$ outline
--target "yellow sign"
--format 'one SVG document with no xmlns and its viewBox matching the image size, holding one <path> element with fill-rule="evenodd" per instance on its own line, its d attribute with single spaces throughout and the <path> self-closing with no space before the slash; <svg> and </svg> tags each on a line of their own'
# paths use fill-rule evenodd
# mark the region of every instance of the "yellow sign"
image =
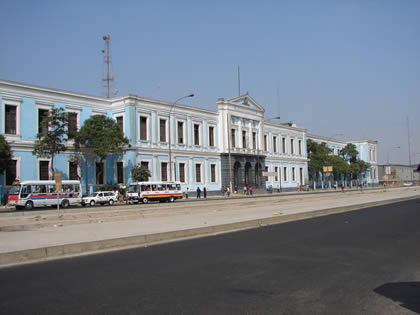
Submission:
<svg viewBox="0 0 420 315">
<path fill-rule="evenodd" d="M 333 172 L 333 166 L 324 166 L 323 168 L 323 172 L 325 173 L 329 173 Z"/>
</svg>

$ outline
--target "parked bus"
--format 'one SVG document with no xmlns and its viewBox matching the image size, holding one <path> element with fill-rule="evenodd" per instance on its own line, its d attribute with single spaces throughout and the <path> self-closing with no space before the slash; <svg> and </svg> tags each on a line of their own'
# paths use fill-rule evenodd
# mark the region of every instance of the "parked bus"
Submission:
<svg viewBox="0 0 420 315">
<path fill-rule="evenodd" d="M 57 206 L 57 194 L 55 185 L 55 181 L 37 180 L 27 180 L 12 186 L 9 192 L 8 205 L 15 206 L 17 210 L 23 208 L 30 210 L 36 207 Z M 59 198 L 61 208 L 66 208 L 76 203 L 81 203 L 81 188 L 80 181 L 74 180 L 62 180 L 62 189 L 59 193 Z"/>
<path fill-rule="evenodd" d="M 173 202 L 177 199 L 182 199 L 183 195 L 181 190 L 181 186 L 180 182 L 168 182 L 156 181 L 154 182 L 137 182 L 133 183 L 128 187 L 127 194 L 127 198 L 128 202 L 141 202 L 146 204 L 150 201 L 158 201 L 162 202 L 166 201 Z"/>
</svg>

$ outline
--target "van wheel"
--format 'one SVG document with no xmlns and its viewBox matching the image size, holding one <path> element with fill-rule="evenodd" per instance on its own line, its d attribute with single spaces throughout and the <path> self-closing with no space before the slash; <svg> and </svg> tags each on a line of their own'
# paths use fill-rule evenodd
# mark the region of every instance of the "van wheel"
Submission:
<svg viewBox="0 0 420 315">
<path fill-rule="evenodd" d="M 69 206 L 69 201 L 67 200 L 63 200 L 61 204 L 61 207 L 64 208 L 68 208 Z"/>
<path fill-rule="evenodd" d="M 111 198 L 109 201 L 109 205 L 112 206 L 114 202 Z"/>
<path fill-rule="evenodd" d="M 93 200 L 91 200 L 89 204 L 91 205 L 89 206 L 95 206 L 95 201 Z"/>
<path fill-rule="evenodd" d="M 33 202 L 31 201 L 27 201 L 25 205 L 25 209 L 28 210 L 32 210 L 33 208 Z"/>
<path fill-rule="evenodd" d="M 143 198 L 142 200 L 143 204 L 147 204 L 148 202 L 148 198 Z"/>
<path fill-rule="evenodd" d="M 170 202 L 174 202 L 175 200 L 174 196 L 171 196 L 169 199 Z"/>
</svg>

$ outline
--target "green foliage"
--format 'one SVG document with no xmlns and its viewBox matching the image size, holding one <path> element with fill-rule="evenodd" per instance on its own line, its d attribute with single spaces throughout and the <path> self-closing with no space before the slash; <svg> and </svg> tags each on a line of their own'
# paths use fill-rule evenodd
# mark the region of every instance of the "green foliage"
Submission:
<svg viewBox="0 0 420 315">
<path fill-rule="evenodd" d="M 11 149 L 9 144 L 3 135 L 0 135 L 0 174 L 4 174 L 4 170 L 6 170 L 8 165 L 8 162 L 11 158 Z"/>
<path fill-rule="evenodd" d="M 327 147 L 325 143 L 320 144 L 308 139 L 307 143 L 309 163 L 308 164 L 308 170 L 311 178 L 316 179 L 318 173 L 323 171 L 323 166 L 333 166 L 333 171 L 337 179 L 339 174 L 350 175 L 351 179 L 356 179 L 359 174 L 364 175 L 366 171 L 370 168 L 370 164 L 358 159 L 358 152 L 356 146 L 350 143 L 345 146 L 340 152 L 340 156 L 331 155 L 329 154 L 333 151 Z"/>
<path fill-rule="evenodd" d="M 139 164 L 132 169 L 132 179 L 135 181 L 148 181 L 148 180 L 151 175 L 148 167 L 144 165 L 141 165 Z"/>
<path fill-rule="evenodd" d="M 326 143 L 322 143 L 320 144 L 309 139 L 308 138 L 307 144 L 308 156 L 309 160 L 308 167 L 309 176 L 312 178 L 316 178 L 319 171 L 322 171 L 324 166 L 328 165 L 329 160 L 330 156 L 329 155 L 331 151 L 326 145 Z"/>
<path fill-rule="evenodd" d="M 37 138 L 34 144 L 33 154 L 39 157 L 44 157 L 51 158 L 51 165 L 50 163 L 51 174 L 55 173 L 54 172 L 54 156 L 66 150 L 67 132 L 67 117 L 64 109 L 60 108 L 54 108 L 46 114 L 41 122 L 41 126 L 42 132 L 37 134 Z"/>
<path fill-rule="evenodd" d="M 353 144 L 349 143 L 341 150 L 340 151 L 340 155 L 344 158 L 351 163 L 353 163 L 357 161 L 358 152 L 356 146 Z"/>
<path fill-rule="evenodd" d="M 339 174 L 348 174 L 349 165 L 348 164 L 344 159 L 343 157 L 332 155 L 334 156 L 329 156 L 328 160 L 328 164 L 332 166 L 333 166 L 333 172 L 335 175 L 336 179 L 337 179 Z"/>
<path fill-rule="evenodd" d="M 97 158 L 102 162 L 110 154 L 120 154 L 123 152 L 124 146 L 128 145 L 129 141 L 123 134 L 116 121 L 103 115 L 94 115 L 87 120 L 86 120 L 80 130 L 76 133 L 74 146 L 76 151 L 85 156 L 85 157 L 90 156 Z M 97 174 L 98 178 L 101 174 Z"/>
</svg>

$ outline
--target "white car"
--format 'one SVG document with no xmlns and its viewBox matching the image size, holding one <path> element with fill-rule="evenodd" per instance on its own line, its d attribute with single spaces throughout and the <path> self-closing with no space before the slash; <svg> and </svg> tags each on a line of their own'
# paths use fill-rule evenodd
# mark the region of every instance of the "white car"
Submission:
<svg viewBox="0 0 420 315">
<path fill-rule="evenodd" d="M 98 203 L 99 204 L 106 204 L 113 205 L 113 203 L 117 201 L 117 196 L 114 192 L 110 191 L 98 191 L 87 197 L 83 197 L 81 202 L 82 206 L 88 205 L 93 206 Z"/>
</svg>

